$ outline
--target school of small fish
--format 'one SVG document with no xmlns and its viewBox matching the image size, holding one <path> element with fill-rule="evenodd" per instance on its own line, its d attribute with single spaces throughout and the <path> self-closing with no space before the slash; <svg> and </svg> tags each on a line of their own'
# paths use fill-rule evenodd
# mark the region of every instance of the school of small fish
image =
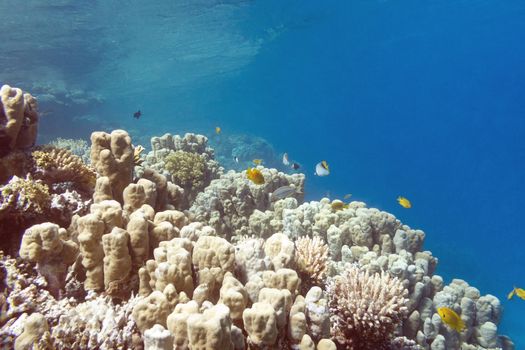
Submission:
<svg viewBox="0 0 525 350">
<path fill-rule="evenodd" d="M 282 186 L 273 192 L 270 197 L 272 202 L 291 196 L 297 192 L 288 186 Z M 247 173 L 247 178 L 255 184 L 264 184 L 264 177 L 258 169 L 254 168 L 248 168 Z M 328 163 L 324 160 L 316 164 L 314 174 L 315 175 L 321 177 L 328 176 L 330 173 L 330 169 Z M 293 170 L 297 170 L 300 168 L 300 164 L 296 162 L 291 162 L 288 153 L 284 153 L 282 157 L 282 162 L 284 166 L 289 167 Z M 402 196 L 398 196 L 397 201 L 402 207 L 408 209 L 412 207 L 411 201 Z M 333 210 L 341 210 L 349 207 L 348 205 L 341 201 L 334 201 L 331 205 Z M 525 300 L 525 290 L 518 288 L 514 288 L 508 297 L 510 299 L 515 294 Z M 259 166 L 263 164 L 263 159 L 258 158 L 251 160 L 255 166 Z M 215 132 L 218 136 L 221 132 L 221 127 L 215 126 Z M 353 195 L 349 193 L 344 195 L 343 199 L 347 200 Z M 233 159 L 235 163 L 239 164 L 239 158 L 235 155 Z M 139 111 L 135 113 L 134 117 L 139 118 L 142 112 Z"/>
</svg>

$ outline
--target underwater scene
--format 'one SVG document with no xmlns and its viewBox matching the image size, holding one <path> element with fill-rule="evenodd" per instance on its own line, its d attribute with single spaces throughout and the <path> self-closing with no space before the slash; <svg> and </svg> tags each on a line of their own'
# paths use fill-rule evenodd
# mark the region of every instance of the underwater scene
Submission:
<svg viewBox="0 0 525 350">
<path fill-rule="evenodd" d="M 152 1 L 4 0 L 0 2 L 0 331 L 0 349 L 134 349 L 157 350 L 208 349 L 496 350 L 525 349 L 525 271 L 523 264 L 525 241 L 525 1 L 512 0 L 403 0 L 300 1 L 292 0 L 164 0 Z"/>
</svg>

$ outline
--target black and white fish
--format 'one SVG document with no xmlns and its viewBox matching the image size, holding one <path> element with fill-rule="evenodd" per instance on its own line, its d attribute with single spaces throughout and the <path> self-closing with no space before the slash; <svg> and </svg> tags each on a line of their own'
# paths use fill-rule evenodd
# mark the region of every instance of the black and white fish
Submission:
<svg viewBox="0 0 525 350">
<path fill-rule="evenodd" d="M 289 160 L 288 155 L 287 153 L 284 153 L 282 160 L 282 161 L 285 166 L 289 166 L 290 164 Z"/>
</svg>

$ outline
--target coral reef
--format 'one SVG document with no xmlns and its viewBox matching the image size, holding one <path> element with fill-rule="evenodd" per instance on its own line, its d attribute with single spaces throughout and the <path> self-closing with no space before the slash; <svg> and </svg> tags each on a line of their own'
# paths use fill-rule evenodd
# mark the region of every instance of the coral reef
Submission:
<svg viewBox="0 0 525 350">
<path fill-rule="evenodd" d="M 92 133 L 91 158 L 94 171 L 78 170 L 67 176 L 68 166 L 90 169 L 66 150 L 33 150 L 35 180 L 31 177 L 13 177 L 2 188 L 0 216 L 33 214 L 34 222 L 24 228 L 23 238 L 3 222 L 0 232 L 11 249 L 21 243 L 17 260 L 0 254 L 0 340 L 3 348 L 106 349 L 337 349 L 514 349 L 511 340 L 498 334 L 502 306 L 497 298 L 482 293 L 459 279 L 447 284 L 434 272 L 438 261 L 431 252 L 423 250 L 425 234 L 402 223 L 392 215 L 354 201 L 336 211 L 328 199 L 303 203 L 304 174 L 290 174 L 259 166 L 266 182 L 258 185 L 248 180 L 245 172 L 222 172 L 204 136 L 187 134 L 183 137 L 168 134 L 152 140 L 152 150 L 139 165 L 140 148 L 132 146 L 130 136 L 122 130 Z M 436 311 L 441 306 L 450 307 L 460 315 L 467 327 L 459 334 L 445 326 Z M 271 193 L 282 186 L 292 186 L 299 190 L 292 197 L 271 201 Z M 93 201 L 85 201 L 73 187 L 83 186 L 93 194 Z M 53 208 L 61 208 L 73 217 L 69 222 L 59 218 Z M 68 209 L 68 201 L 79 201 L 77 208 Z M 67 178 L 71 185 L 66 189 L 58 185 Z M 35 179 L 38 173 L 46 183 Z M 170 163 L 170 155 L 178 159 Z"/>
<path fill-rule="evenodd" d="M 208 139 L 202 135 L 188 133 L 183 136 L 167 134 L 160 137 L 152 137 L 151 144 L 152 151 L 146 155 L 142 164 L 136 170 L 140 178 L 145 169 L 153 169 L 165 176 L 167 180 L 172 182 L 184 190 L 183 196 L 179 199 L 178 209 L 187 209 L 194 201 L 197 195 L 214 179 L 218 178 L 222 173 L 223 169 L 214 159 L 214 150 L 208 146 Z"/>
<path fill-rule="evenodd" d="M 270 223 L 272 215 L 267 211 L 274 205 L 278 205 L 282 201 L 272 204 L 269 194 L 279 187 L 292 184 L 302 191 L 304 184 L 304 174 L 289 175 L 270 169 L 259 167 L 265 179 L 264 185 L 257 185 L 248 180 L 244 172 L 238 173 L 231 171 L 222 175 L 219 179 L 212 181 L 208 187 L 203 192 L 199 194 L 190 210 L 195 216 L 197 221 L 203 222 L 212 227 L 221 235 L 228 239 L 245 235 L 254 235 L 266 238 L 277 231 Z"/>
</svg>

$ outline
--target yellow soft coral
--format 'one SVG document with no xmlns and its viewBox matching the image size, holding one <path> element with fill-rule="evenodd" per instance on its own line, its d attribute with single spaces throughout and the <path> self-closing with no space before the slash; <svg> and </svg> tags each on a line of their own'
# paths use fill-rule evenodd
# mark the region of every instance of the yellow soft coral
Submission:
<svg viewBox="0 0 525 350">
<path fill-rule="evenodd" d="M 37 167 L 37 173 L 40 178 L 49 184 L 61 182 L 72 182 L 81 190 L 87 192 L 91 192 L 94 188 L 96 180 L 96 174 L 94 170 L 82 162 L 81 158 L 73 154 L 69 150 L 58 148 L 51 146 L 47 146 L 31 153 Z"/>
<path fill-rule="evenodd" d="M 25 179 L 14 176 L 4 187 L 0 187 L 0 218 L 2 213 L 13 213 L 13 212 L 41 214 L 46 212 L 49 208 L 50 204 L 50 196 L 48 188 L 45 184 L 34 180 L 28 175 Z"/>
<path fill-rule="evenodd" d="M 170 172 L 174 183 L 186 189 L 197 190 L 202 190 L 205 185 L 205 177 L 206 163 L 204 158 L 200 154 L 181 151 L 176 151 L 168 154 L 164 159 L 166 170 Z"/>
</svg>

